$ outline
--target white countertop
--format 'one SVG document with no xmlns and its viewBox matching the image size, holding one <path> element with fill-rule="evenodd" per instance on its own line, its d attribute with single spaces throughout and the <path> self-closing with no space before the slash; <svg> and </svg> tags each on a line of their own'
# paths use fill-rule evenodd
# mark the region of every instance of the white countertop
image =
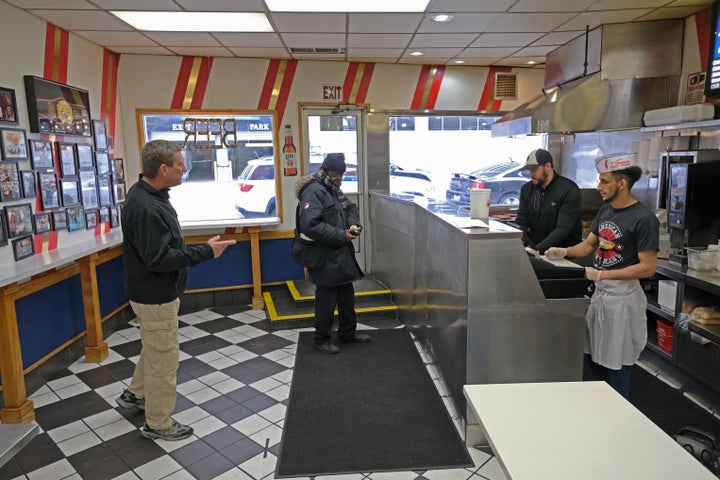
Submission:
<svg viewBox="0 0 720 480">
<path fill-rule="evenodd" d="M 717 480 L 715 476 L 690 454 L 626 400 L 604 382 L 549 383 L 464 385 L 464 394 L 509 480 Z"/>
</svg>

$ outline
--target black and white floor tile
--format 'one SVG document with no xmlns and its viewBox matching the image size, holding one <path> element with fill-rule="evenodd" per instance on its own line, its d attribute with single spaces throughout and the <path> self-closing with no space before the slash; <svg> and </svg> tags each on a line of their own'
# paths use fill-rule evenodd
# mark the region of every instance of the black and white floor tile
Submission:
<svg viewBox="0 0 720 480">
<path fill-rule="evenodd" d="M 115 400 L 130 381 L 141 348 L 139 330 L 134 322 L 107 338 L 110 356 L 100 364 L 86 364 L 83 357 L 32 394 L 40 433 L 0 470 L 0 479 L 27 480 L 189 480 L 193 479 L 248 480 L 273 479 L 292 378 L 298 334 L 305 329 L 272 331 L 263 311 L 252 310 L 247 306 L 213 308 L 181 314 L 179 328 L 181 353 L 178 375 L 178 398 L 174 418 L 195 428 L 191 438 L 175 442 L 146 440 L 140 436 L 138 429 L 145 421 L 142 410 L 119 408 Z M 506 480 L 496 458 L 472 447 L 469 452 L 475 464 L 472 468 L 440 470 L 348 474 L 317 477 L 322 480 Z M 439 372 L 427 355 L 419 350 L 459 430 L 462 422 L 455 411 Z M 374 322 L 358 328 L 371 329 L 380 326 Z"/>
</svg>

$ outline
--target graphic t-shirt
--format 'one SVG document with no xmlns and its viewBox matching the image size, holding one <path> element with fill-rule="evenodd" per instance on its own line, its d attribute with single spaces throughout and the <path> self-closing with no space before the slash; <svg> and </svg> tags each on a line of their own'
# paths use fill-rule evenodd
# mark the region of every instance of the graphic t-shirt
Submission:
<svg viewBox="0 0 720 480">
<path fill-rule="evenodd" d="M 595 253 L 593 267 L 599 270 L 611 270 L 623 268 L 639 263 L 638 252 L 655 250 L 659 249 L 659 222 L 651 210 L 639 202 L 627 207 L 615 210 L 609 202 L 602 205 L 589 230 L 599 238 L 599 246 Z"/>
</svg>

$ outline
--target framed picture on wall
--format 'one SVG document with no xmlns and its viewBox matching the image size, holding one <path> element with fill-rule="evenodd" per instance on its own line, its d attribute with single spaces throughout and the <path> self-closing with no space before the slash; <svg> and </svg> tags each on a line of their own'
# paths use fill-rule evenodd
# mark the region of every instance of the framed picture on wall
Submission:
<svg viewBox="0 0 720 480">
<path fill-rule="evenodd" d="M 32 208 L 30 203 L 10 205 L 4 207 L 5 214 L 8 225 L 8 237 L 13 238 L 33 233 Z"/>
<path fill-rule="evenodd" d="M 34 246 L 32 238 L 32 235 L 28 235 L 18 238 L 12 242 L 15 261 L 18 261 L 31 256 L 34 254 Z"/>
<path fill-rule="evenodd" d="M 67 212 L 68 230 L 71 232 L 85 229 L 85 218 L 84 213 L 82 207 L 78 206 L 67 207 L 66 212 Z"/>
<path fill-rule="evenodd" d="M 37 196 L 37 193 L 35 179 L 35 173 L 32 171 L 20 171 L 20 175 L 23 188 L 23 198 L 33 198 Z"/>
<path fill-rule="evenodd" d="M 68 222 L 67 211 L 55 211 L 51 212 L 52 217 L 53 229 L 56 231 L 64 230 L 68 228 Z"/>
<path fill-rule="evenodd" d="M 50 212 L 41 212 L 33 215 L 35 234 L 45 233 L 52 230 L 51 225 L 51 216 Z"/>
<path fill-rule="evenodd" d="M 111 228 L 114 228 L 119 226 L 120 222 L 118 207 L 114 206 L 110 208 L 110 220 Z"/>
<path fill-rule="evenodd" d="M 60 187 L 62 198 L 63 205 L 67 207 L 72 206 L 79 205 L 80 201 L 78 185 L 77 181 L 73 179 L 66 179 L 64 178 L 60 180 Z"/>
<path fill-rule="evenodd" d="M 80 171 L 79 174 L 81 204 L 85 210 L 98 208 L 99 204 L 97 189 L 97 180 L 94 171 Z"/>
<path fill-rule="evenodd" d="M 31 139 L 29 141 L 31 165 L 33 169 L 51 169 L 55 168 L 54 161 L 54 152 L 53 143 L 49 141 Z"/>
<path fill-rule="evenodd" d="M 8 232 L 7 227 L 6 216 L 4 211 L 0 211 L 0 246 L 8 245 Z"/>
<path fill-rule="evenodd" d="M 18 122 L 17 108 L 15 90 L 8 88 L 0 87 L 0 123 L 9 124 L 17 124 Z"/>
<path fill-rule="evenodd" d="M 124 182 L 125 180 L 124 162 L 122 158 L 112 158 L 113 168 L 113 180 L 116 182 Z"/>
<path fill-rule="evenodd" d="M 76 148 L 77 170 L 94 170 L 93 154 L 91 145 L 87 144 L 83 144 L 77 143 Z"/>
<path fill-rule="evenodd" d="M 113 186 L 113 192 L 114 200 L 116 204 L 123 203 L 126 197 L 126 188 L 124 183 L 114 183 Z"/>
<path fill-rule="evenodd" d="M 18 164 L 14 162 L 0 162 L 0 201 L 7 201 L 20 199 L 22 198 L 21 183 Z"/>
<path fill-rule="evenodd" d="M 85 211 L 85 215 L 86 229 L 94 229 L 98 224 L 98 211 L 96 210 L 93 210 L 89 211 Z"/>
<path fill-rule="evenodd" d="M 97 151 L 95 154 L 96 167 L 98 175 L 103 175 L 110 174 L 111 172 L 109 154 L 103 151 Z"/>
<path fill-rule="evenodd" d="M 74 143 L 61 142 L 57 142 L 58 154 L 60 161 L 60 170 L 63 177 L 75 176 L 77 172 L 76 167 L 76 152 Z"/>
<path fill-rule="evenodd" d="M 12 128 L 2 128 L 0 131 L 0 145 L 2 152 L 2 159 L 7 160 L 24 160 L 28 158 L 28 152 L 26 132 L 24 129 Z"/>
<path fill-rule="evenodd" d="M 106 129 L 106 124 L 104 120 L 92 120 L 93 131 L 94 137 L 95 151 L 103 151 L 108 149 L 108 143 Z"/>
<path fill-rule="evenodd" d="M 113 194 L 111 190 L 111 184 L 109 175 L 98 175 L 97 180 L 98 191 L 99 199 L 99 206 L 109 206 L 113 205 Z"/>
<path fill-rule="evenodd" d="M 98 210 L 99 216 L 99 221 L 101 224 L 106 223 L 110 221 L 110 214 L 109 207 L 105 206 L 104 207 L 100 207 Z"/>
<path fill-rule="evenodd" d="M 50 133 L 90 137 L 92 134 L 89 95 L 88 91 L 35 76 L 25 75 L 24 80 L 29 119 L 30 131 L 34 133 Z"/>
<path fill-rule="evenodd" d="M 54 208 L 58 208 L 60 205 L 59 193 L 57 177 L 54 172 L 38 172 L 38 181 L 42 206 L 42 210 L 48 210 Z"/>
</svg>

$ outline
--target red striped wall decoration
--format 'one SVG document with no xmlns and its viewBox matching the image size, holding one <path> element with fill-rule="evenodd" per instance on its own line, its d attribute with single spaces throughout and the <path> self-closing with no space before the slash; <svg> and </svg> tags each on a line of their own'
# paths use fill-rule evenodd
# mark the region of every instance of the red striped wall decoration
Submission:
<svg viewBox="0 0 720 480">
<path fill-rule="evenodd" d="M 104 48 L 103 55 L 102 86 L 100 108 L 100 119 L 105 120 L 107 134 L 115 138 L 115 122 L 116 112 L 117 82 L 118 66 L 121 55 Z"/>
<path fill-rule="evenodd" d="M 495 77 L 496 73 L 505 72 L 510 72 L 512 67 L 497 67 L 491 66 L 488 73 L 477 109 L 479 111 L 499 111 L 501 107 L 502 101 L 494 98 Z"/>
<path fill-rule="evenodd" d="M 411 106 L 411 110 L 428 109 L 434 109 L 446 67 L 444 66 L 435 66 L 423 65 L 421 71 L 417 84 Z"/>
<path fill-rule="evenodd" d="M 46 28 L 44 67 L 43 78 L 62 83 L 67 83 L 68 56 L 69 44 L 69 33 L 66 31 L 52 24 L 48 23 Z"/>
<path fill-rule="evenodd" d="M 205 92 L 208 84 L 213 61 L 212 57 L 189 57 L 185 56 L 182 60 L 170 108 L 184 110 L 197 109 L 201 109 L 204 99 Z"/>
<path fill-rule="evenodd" d="M 57 248 L 58 242 L 58 231 L 52 231 L 47 233 L 41 234 L 34 234 L 33 237 L 34 252 L 37 254 L 41 253 L 48 252 Z"/>
<path fill-rule="evenodd" d="M 270 60 L 258 105 L 258 110 L 276 110 L 279 124 L 283 123 L 284 114 L 292 85 L 297 65 L 297 60 Z"/>
<path fill-rule="evenodd" d="M 343 86 L 343 103 L 349 103 L 360 104 L 365 102 L 374 69 L 375 63 L 350 62 L 348 68 Z"/>
</svg>

